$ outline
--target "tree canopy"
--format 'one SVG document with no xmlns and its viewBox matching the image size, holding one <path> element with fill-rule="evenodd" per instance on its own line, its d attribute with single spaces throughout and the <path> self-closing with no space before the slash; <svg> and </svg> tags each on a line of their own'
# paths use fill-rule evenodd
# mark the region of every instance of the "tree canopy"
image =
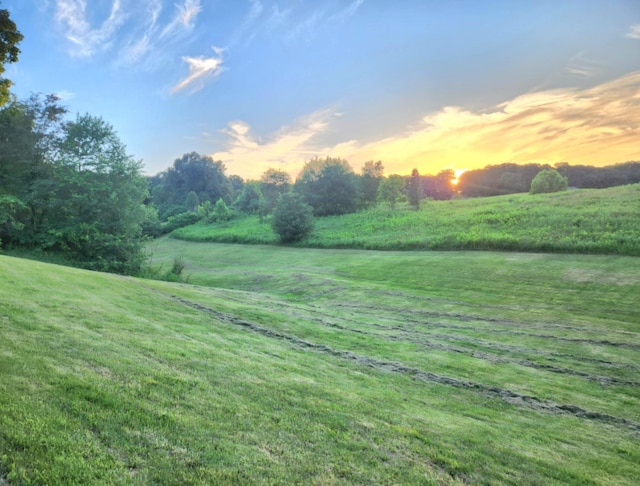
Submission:
<svg viewBox="0 0 640 486">
<path fill-rule="evenodd" d="M 554 169 L 545 169 L 537 174 L 531 183 L 530 193 L 533 194 L 558 192 L 566 190 L 568 186 L 567 178 L 563 176 Z"/>
<path fill-rule="evenodd" d="M 141 227 L 149 212 L 142 205 L 148 193 L 146 180 L 140 175 L 141 163 L 132 159 L 111 125 L 100 118 L 87 115 L 78 116 L 75 121 L 64 121 L 66 110 L 58 105 L 55 97 L 35 96 L 24 102 L 12 102 L 0 110 L 0 197 L 11 212 L 0 227 L 0 238 L 8 244 L 61 252 L 68 258 L 87 268 L 124 273 L 137 273 L 144 259 L 141 234 Z"/>
<path fill-rule="evenodd" d="M 23 40 L 23 36 L 17 28 L 16 24 L 11 19 L 8 10 L 4 9 L 0 9 L 0 106 L 4 106 L 10 99 L 10 94 L 9 90 L 12 84 L 10 80 L 1 77 L 5 71 L 5 64 L 17 62 L 20 51 L 18 44 Z"/>
<path fill-rule="evenodd" d="M 355 174 L 347 161 L 343 159 L 328 157 L 324 159 L 314 158 L 306 163 L 296 181 L 295 190 L 303 196 L 306 201 L 313 209 L 314 215 L 320 216 L 346 214 L 354 211 L 357 207 L 357 190 Z"/>
</svg>

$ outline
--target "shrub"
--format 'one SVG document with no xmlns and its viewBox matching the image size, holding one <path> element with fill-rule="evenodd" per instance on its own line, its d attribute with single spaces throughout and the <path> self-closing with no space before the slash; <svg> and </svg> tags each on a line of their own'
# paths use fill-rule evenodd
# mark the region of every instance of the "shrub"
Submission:
<svg viewBox="0 0 640 486">
<path fill-rule="evenodd" d="M 231 212 L 226 204 L 221 197 L 219 198 L 213 208 L 211 216 L 211 220 L 215 222 L 228 221 L 231 217 Z"/>
<path fill-rule="evenodd" d="M 560 173 L 553 169 L 545 169 L 538 173 L 531 182 L 530 194 L 551 193 L 567 190 L 568 184 L 568 179 L 560 174 Z"/>
<path fill-rule="evenodd" d="M 272 219 L 272 227 L 279 236 L 282 242 L 294 242 L 302 240 L 311 234 L 314 225 L 313 220 L 313 210 L 304 200 L 299 194 L 292 192 L 279 195 Z"/>
<path fill-rule="evenodd" d="M 162 224 L 162 233 L 168 233 L 176 229 L 193 224 L 200 221 L 201 217 L 198 213 L 194 212 L 186 212 L 170 217 L 167 222 Z"/>
</svg>

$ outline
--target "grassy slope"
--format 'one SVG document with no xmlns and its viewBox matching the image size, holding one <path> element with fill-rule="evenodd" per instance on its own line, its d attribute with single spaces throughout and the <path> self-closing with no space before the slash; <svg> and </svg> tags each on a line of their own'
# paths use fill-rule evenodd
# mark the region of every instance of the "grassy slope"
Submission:
<svg viewBox="0 0 640 486">
<path fill-rule="evenodd" d="M 427 202 L 418 212 L 406 208 L 395 211 L 383 208 L 377 208 L 355 214 L 317 219 L 315 233 L 299 246 L 323 248 L 357 248 L 386 250 L 401 249 L 470 250 L 506 250 L 640 255 L 640 184 L 605 189 L 569 191 L 563 193 L 536 195 L 523 194 L 465 200 Z M 255 243 L 276 244 L 276 237 L 267 223 L 260 223 L 256 217 L 234 220 L 224 224 L 206 225 L 200 224 L 176 230 L 172 237 L 193 241 Z"/>
<path fill-rule="evenodd" d="M 405 483 L 634 484 L 640 459 L 639 312 L 635 303 L 640 290 L 640 269 L 635 258 L 477 253 L 388 253 L 210 245 L 163 239 L 153 244 L 155 262 L 167 265 L 176 254 L 185 257 L 193 286 L 124 278 L 0 256 L 0 481 L 53 483 L 296 483 L 338 484 Z"/>
</svg>

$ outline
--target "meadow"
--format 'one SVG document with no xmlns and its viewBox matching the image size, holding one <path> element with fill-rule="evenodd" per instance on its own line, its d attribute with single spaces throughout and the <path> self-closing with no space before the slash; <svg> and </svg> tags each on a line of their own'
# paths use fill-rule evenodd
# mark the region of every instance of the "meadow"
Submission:
<svg viewBox="0 0 640 486">
<path fill-rule="evenodd" d="M 310 237 L 296 246 L 318 248 L 351 248 L 385 250 L 491 250 L 537 252 L 612 254 L 640 256 L 640 184 L 602 189 L 585 189 L 538 195 L 520 194 L 474 199 L 442 201 L 423 201 L 420 210 L 416 211 L 405 205 L 400 205 L 395 209 L 382 205 L 361 212 L 339 216 L 317 218 L 315 231 Z M 277 237 L 271 228 L 268 220 L 261 221 L 256 217 L 239 217 L 228 222 L 209 224 L 198 224 L 175 230 L 171 237 L 192 241 L 230 243 L 277 244 Z"/>
<path fill-rule="evenodd" d="M 636 484 L 640 459 L 640 269 L 635 257 L 485 252 L 440 252 L 333 250 L 198 243 L 162 238 L 149 245 L 156 272 L 162 275 L 178 258 L 185 266 L 181 284 L 119 276 L 0 256 L 0 483 L 31 484 Z"/>
</svg>

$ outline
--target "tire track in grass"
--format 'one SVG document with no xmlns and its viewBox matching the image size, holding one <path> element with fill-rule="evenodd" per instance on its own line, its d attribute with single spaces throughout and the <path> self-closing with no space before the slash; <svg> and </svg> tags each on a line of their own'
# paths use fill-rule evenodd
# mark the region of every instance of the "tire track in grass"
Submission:
<svg viewBox="0 0 640 486">
<path fill-rule="evenodd" d="M 541 356 L 551 361 L 556 361 L 560 359 L 569 359 L 614 369 L 622 369 L 640 372 L 640 366 L 624 363 L 619 363 L 608 360 L 564 353 L 550 352 L 539 349 L 520 346 L 500 344 L 474 337 L 473 344 L 479 344 L 485 348 L 512 353 L 525 354 L 532 354 Z M 329 322 L 314 316 L 288 313 L 289 315 L 325 325 L 355 333 L 373 335 L 383 338 L 395 339 L 390 335 L 382 335 Z M 360 320 L 342 317 L 341 322 L 348 322 L 358 325 L 364 325 L 387 331 L 397 331 L 406 335 L 413 335 L 406 327 L 398 326 L 392 326 L 371 322 L 364 323 Z M 430 337 L 446 341 L 468 342 L 469 338 L 465 336 L 438 334 L 429 333 Z M 640 385 L 640 382 L 624 381 L 613 378 L 590 375 L 592 381 L 605 382 L 609 380 L 618 384 Z M 460 326 L 429 322 L 420 322 L 420 324 L 447 329 L 461 329 Z M 319 314 L 329 317 L 323 308 L 313 306 L 315 316 Z M 408 340 L 418 344 L 433 343 L 433 341 L 417 340 L 412 336 Z M 406 320 L 385 316 L 386 321 L 401 322 Z M 477 328 L 461 328 L 467 330 L 479 331 Z M 375 318 L 380 319 L 381 315 L 376 313 Z M 280 303 L 280 305 L 294 307 L 288 304 Z M 487 356 L 496 356 L 500 359 L 500 355 L 491 355 Z M 298 307 L 293 308 L 300 311 Z"/>
<path fill-rule="evenodd" d="M 640 350 L 640 344 L 606 340 L 598 340 L 582 338 L 575 338 L 545 334 L 531 333 L 510 329 L 480 328 L 460 325 L 431 322 L 427 323 L 413 319 L 403 318 L 402 322 L 418 325 L 427 325 L 433 327 L 437 327 L 460 330 L 467 330 L 476 332 L 480 331 L 490 333 L 515 335 L 543 339 L 548 339 L 576 343 L 627 348 L 636 350 Z M 462 321 L 469 321 L 495 323 L 518 326 L 520 324 L 510 321 L 491 318 L 453 313 L 419 311 L 411 315 L 420 314 L 428 317 L 443 318 L 447 318 Z M 585 331 L 584 328 L 556 325 L 558 329 L 568 330 Z M 337 303 L 337 307 L 360 308 L 356 305 L 350 304 L 343 304 Z M 383 310 L 388 311 L 387 309 L 370 306 L 362 306 L 372 310 Z M 529 326 L 534 328 L 536 326 L 527 324 Z M 594 332 L 592 329 L 587 332 Z M 402 316 L 402 312 L 397 313 Z M 394 319 L 397 321 L 401 319 Z"/>
<path fill-rule="evenodd" d="M 239 326 L 265 336 L 289 342 L 299 348 L 333 356 L 352 361 L 360 365 L 384 371 L 405 374 L 417 380 L 473 390 L 487 395 L 499 397 L 507 403 L 553 414 L 571 415 L 577 417 L 622 426 L 634 431 L 640 433 L 640 424 L 630 420 L 598 412 L 593 412 L 571 404 L 560 404 L 533 396 L 521 394 L 510 390 L 465 380 L 458 379 L 421 370 L 417 368 L 406 366 L 400 363 L 376 359 L 354 353 L 350 351 L 338 350 L 326 345 L 303 340 L 293 335 L 282 333 L 205 306 L 199 303 L 177 296 L 146 287 L 175 301 L 209 315 L 220 321 Z"/>
<path fill-rule="evenodd" d="M 526 359 L 515 359 L 485 352 L 442 344 L 426 339 L 416 338 L 414 334 L 401 327 L 395 326 L 386 326 L 372 323 L 368 324 L 379 329 L 398 332 L 402 335 L 381 334 L 356 328 L 349 327 L 320 318 L 302 313 L 302 309 L 295 306 L 288 305 L 287 314 L 288 316 L 347 332 L 375 337 L 379 339 L 409 342 L 425 348 L 462 354 L 478 359 L 482 359 L 495 364 L 513 364 L 525 367 L 543 370 L 559 374 L 565 374 L 575 376 L 598 383 L 603 386 L 612 385 L 635 386 L 640 387 L 640 382 L 613 377 L 592 374 L 582 371 L 548 364 L 540 363 Z M 456 341 L 469 342 L 467 337 L 438 334 L 429 334 L 430 337 L 446 341 Z M 474 344 L 478 342 L 488 348 L 492 346 L 503 351 L 513 352 L 515 347 L 503 345 L 496 345 L 490 341 L 480 340 L 474 340 Z M 347 319 L 341 318 L 341 322 L 347 321 L 356 324 L 362 323 L 354 319 Z M 322 312 L 324 318 L 329 318 L 328 314 Z M 536 351 L 531 348 L 522 348 L 525 350 Z M 570 358 L 577 358 L 572 355 L 566 355 Z M 296 313 L 289 310 L 294 308 Z"/>
</svg>

